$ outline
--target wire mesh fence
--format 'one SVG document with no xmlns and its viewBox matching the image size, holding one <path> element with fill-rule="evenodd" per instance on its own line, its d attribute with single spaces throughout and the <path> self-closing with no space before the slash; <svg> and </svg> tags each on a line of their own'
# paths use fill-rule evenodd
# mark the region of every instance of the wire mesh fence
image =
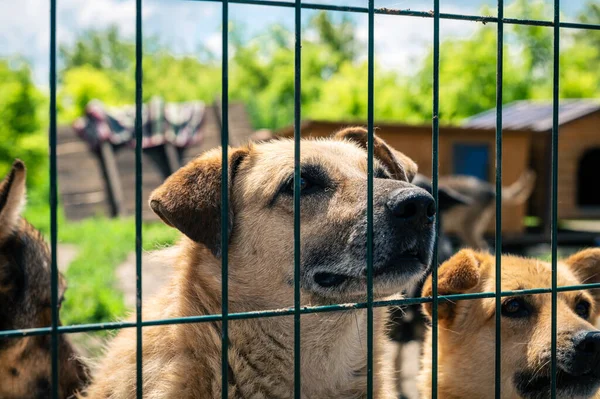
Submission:
<svg viewBox="0 0 600 399">
<path fill-rule="evenodd" d="M 318 3 L 257 0 L 194 0 L 222 3 L 222 151 L 221 220 L 225 221 L 229 219 L 228 161 L 229 128 L 228 119 L 228 46 L 229 4 L 241 4 L 293 8 L 295 16 L 294 131 L 294 304 L 293 308 L 239 313 L 230 313 L 228 307 L 228 223 L 222 222 L 222 313 L 155 320 L 142 320 L 142 131 L 142 0 L 136 0 L 136 66 L 135 70 L 136 92 L 136 215 L 136 321 L 59 326 L 57 250 L 58 219 L 57 168 L 56 39 L 57 23 L 56 16 L 57 0 L 50 0 L 50 122 L 49 133 L 50 153 L 51 265 L 52 325 L 48 327 L 20 330 L 0 331 L 0 338 L 13 338 L 37 335 L 51 335 L 52 357 L 52 398 L 58 398 L 59 365 L 58 360 L 58 334 L 132 328 L 137 331 L 137 398 L 143 398 L 143 383 L 142 332 L 144 327 L 193 323 L 220 322 L 222 326 L 222 398 L 228 398 L 228 323 L 232 320 L 286 316 L 294 316 L 294 397 L 302 397 L 300 335 L 301 315 L 355 309 L 367 309 L 367 378 L 368 398 L 373 397 L 373 309 L 378 307 L 432 303 L 432 398 L 438 398 L 438 305 L 440 301 L 451 301 L 495 298 L 495 397 L 501 397 L 501 297 L 516 295 L 552 294 L 551 397 L 556 398 L 556 375 L 557 293 L 585 289 L 600 288 L 600 284 L 591 284 L 557 287 L 557 231 L 558 161 L 559 49 L 561 29 L 600 30 L 600 25 L 560 21 L 560 1 L 554 0 L 554 16 L 552 21 L 504 18 L 504 0 L 497 1 L 497 17 L 440 13 L 440 0 L 434 0 L 432 11 L 417 11 L 374 7 L 374 0 L 368 0 L 367 7 L 352 7 Z M 373 182 L 374 104 L 377 99 L 374 90 L 374 31 L 376 15 L 393 15 L 401 17 L 433 19 L 432 168 L 433 197 L 438 200 L 439 128 L 440 81 L 439 76 L 440 50 L 440 20 L 456 20 L 497 24 L 496 153 L 496 228 L 495 241 L 496 263 L 496 281 L 495 292 L 474 293 L 439 296 L 437 289 L 437 267 L 432 268 L 433 293 L 431 297 L 376 301 L 373 295 Z M 301 117 L 301 62 L 302 54 L 301 19 L 302 11 L 307 9 L 368 14 L 368 105 L 368 152 L 367 227 L 367 302 L 318 306 L 302 306 L 300 299 L 300 243 Z M 500 199 L 502 195 L 502 125 L 504 24 L 545 26 L 553 28 L 553 97 L 551 223 L 552 287 L 515 291 L 501 291 L 502 208 Z M 434 263 L 437 258 L 437 245 L 434 245 Z M 436 233 L 440 226 L 436 222 Z"/>
</svg>

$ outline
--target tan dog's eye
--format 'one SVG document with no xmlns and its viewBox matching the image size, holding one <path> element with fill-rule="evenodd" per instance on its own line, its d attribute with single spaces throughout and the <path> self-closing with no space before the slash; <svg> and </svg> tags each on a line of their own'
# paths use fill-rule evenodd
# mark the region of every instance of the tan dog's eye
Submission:
<svg viewBox="0 0 600 399">
<path fill-rule="evenodd" d="M 582 300 L 577 303 L 575 309 L 576 314 L 580 317 L 584 319 L 588 319 L 590 315 L 590 304 L 586 301 Z"/>
<path fill-rule="evenodd" d="M 517 318 L 522 318 L 530 316 L 531 313 L 528 305 L 523 298 L 518 297 L 507 299 L 502 305 L 502 315 L 506 317 Z"/>
<path fill-rule="evenodd" d="M 316 186 L 316 185 L 312 183 L 311 179 L 307 178 L 308 177 L 301 176 L 300 179 L 300 188 L 301 194 L 308 194 L 308 193 L 313 191 Z M 293 177 L 286 188 L 286 192 L 293 195 L 295 187 L 295 183 Z"/>
<path fill-rule="evenodd" d="M 302 177 L 300 179 L 300 190 L 303 191 L 307 189 L 311 186 L 310 182 L 306 178 Z"/>
</svg>

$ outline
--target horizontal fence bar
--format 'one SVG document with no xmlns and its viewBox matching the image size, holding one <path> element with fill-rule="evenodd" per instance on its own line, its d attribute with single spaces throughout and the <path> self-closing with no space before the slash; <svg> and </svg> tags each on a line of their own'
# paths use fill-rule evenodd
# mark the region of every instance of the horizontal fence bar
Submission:
<svg viewBox="0 0 600 399">
<path fill-rule="evenodd" d="M 363 13 L 367 14 L 369 11 L 368 7 L 345 6 L 341 6 L 326 4 L 306 3 L 302 3 L 300 7 L 304 9 L 358 13 Z M 434 14 L 433 11 L 421 11 L 396 9 L 383 7 L 381 8 L 375 8 L 374 13 L 380 15 L 390 15 L 429 18 L 433 18 Z M 446 13 L 440 13 L 438 18 L 449 20 L 459 20 L 477 22 L 485 24 L 490 23 L 498 23 L 499 17 Z M 295 8 L 295 3 L 280 1 L 256 0 L 229 0 L 229 4 L 236 4 L 255 5 L 276 7 Z M 504 24 L 539 26 L 554 27 L 553 21 L 510 18 L 502 18 Z M 574 22 L 559 22 L 559 27 L 569 29 L 596 30 L 600 30 L 600 24 L 589 24 Z M 186 0 L 189 1 L 222 3 L 224 0 Z"/>
<path fill-rule="evenodd" d="M 58 333 L 65 334 L 131 328 L 136 327 L 136 322 L 111 322 L 109 323 L 99 323 L 62 326 L 58 326 Z M 145 327 L 222 321 L 222 314 L 211 314 L 176 318 L 142 321 L 141 325 Z M 267 317 L 287 316 L 294 315 L 294 307 L 281 309 L 235 313 L 229 313 L 226 317 L 230 320 L 240 320 Z M 368 308 L 366 302 L 316 306 L 309 306 L 301 307 L 300 313 L 304 314 L 343 311 Z M 423 297 L 419 298 L 409 298 L 377 301 L 373 301 L 373 307 L 413 305 L 433 302 L 433 297 Z M 29 329 L 0 331 L 0 338 L 20 337 L 51 334 L 52 327 L 42 327 Z M 439 301 L 451 302 L 463 300 L 473 300 L 497 297 L 495 292 L 443 295 L 438 296 Z M 537 288 L 533 289 L 503 291 L 500 297 L 531 295 L 552 293 L 552 288 Z M 600 283 L 557 287 L 556 292 L 567 292 L 591 289 L 600 289 Z"/>
</svg>

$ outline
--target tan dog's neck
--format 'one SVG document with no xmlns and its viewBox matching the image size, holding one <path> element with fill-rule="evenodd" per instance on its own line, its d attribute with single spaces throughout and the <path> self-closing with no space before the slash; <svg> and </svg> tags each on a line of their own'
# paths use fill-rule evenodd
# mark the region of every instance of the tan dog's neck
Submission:
<svg viewBox="0 0 600 399">
<path fill-rule="evenodd" d="M 337 398 L 362 397 L 361 393 L 366 387 L 367 331 L 366 309 L 337 312 L 328 312 L 303 315 L 301 319 L 301 378 L 305 381 L 322 381 L 322 384 L 303 384 L 304 398 Z M 281 380 L 281 391 L 271 392 L 273 397 L 287 397 L 287 393 L 293 392 L 294 349 L 294 316 L 277 316 L 272 317 L 230 321 L 228 326 L 229 343 L 230 375 L 240 387 L 260 385 L 265 379 L 265 390 L 273 390 L 272 379 L 277 378 Z M 199 298 L 195 303 L 181 302 L 177 312 L 179 316 L 194 316 L 200 314 L 221 314 L 221 276 L 215 274 L 222 261 L 214 257 L 209 251 L 189 240 L 185 240 L 183 251 L 189 256 L 182 257 L 177 267 L 182 269 L 177 286 L 180 291 L 179 298 Z M 229 292 L 235 292 L 236 296 L 230 296 L 228 306 L 230 313 L 278 309 L 285 300 L 275 295 L 270 296 L 264 289 L 257 294 L 256 289 L 232 273 L 229 283 Z M 208 353 L 220 353 L 220 339 L 205 340 L 204 333 L 194 336 L 194 330 L 182 326 L 181 330 L 187 337 L 184 342 L 194 342 L 198 350 L 201 346 L 203 358 Z M 385 309 L 376 309 L 375 329 L 382 332 Z M 229 261 L 229 270 L 236 270 L 235 258 Z M 379 353 L 385 342 L 376 342 L 375 350 Z M 262 365 L 269 365 L 267 378 L 261 370 Z M 208 362 L 219 365 L 221 359 L 217 357 Z M 289 289 L 289 301 L 293 299 L 293 290 Z M 271 359 L 277 359 L 277 367 L 273 367 Z M 207 350 L 206 345 L 212 345 L 214 350 Z M 216 323 L 211 323 L 217 326 L 215 331 L 221 332 Z"/>
</svg>

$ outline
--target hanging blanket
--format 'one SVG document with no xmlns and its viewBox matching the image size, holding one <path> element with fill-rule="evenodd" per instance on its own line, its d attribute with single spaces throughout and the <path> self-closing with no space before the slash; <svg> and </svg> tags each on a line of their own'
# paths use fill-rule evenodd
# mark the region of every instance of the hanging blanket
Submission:
<svg viewBox="0 0 600 399">
<path fill-rule="evenodd" d="M 142 108 L 142 149 L 160 146 L 166 143 L 170 143 L 179 148 L 185 148 L 198 142 L 202 139 L 201 130 L 205 108 L 205 103 L 198 101 L 179 103 L 165 103 L 159 98 L 152 98 L 148 105 L 144 104 Z M 92 150 L 98 151 L 102 143 L 109 141 L 114 147 L 128 146 L 135 147 L 135 106 L 128 106 L 107 109 L 99 100 L 93 100 L 86 106 L 85 115 L 74 122 L 73 127 L 77 134 L 88 143 Z"/>
</svg>

